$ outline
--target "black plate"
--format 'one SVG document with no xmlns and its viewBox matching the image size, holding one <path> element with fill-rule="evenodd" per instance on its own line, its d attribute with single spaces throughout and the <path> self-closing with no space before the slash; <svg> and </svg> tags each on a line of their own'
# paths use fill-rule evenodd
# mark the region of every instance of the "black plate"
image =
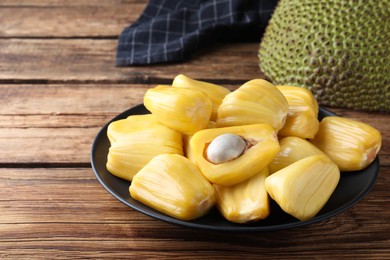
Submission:
<svg viewBox="0 0 390 260">
<path fill-rule="evenodd" d="M 107 156 L 110 144 L 106 134 L 108 125 L 113 121 L 126 118 L 130 115 L 144 114 L 149 113 L 143 105 L 138 105 L 120 114 L 114 118 L 103 127 L 95 138 L 92 148 L 91 157 L 91 162 L 93 170 L 97 178 L 104 188 L 117 199 L 128 206 L 151 217 L 181 226 L 211 230 L 222 231 L 237 231 L 241 232 L 260 231 L 268 231 L 279 230 L 297 227 L 321 221 L 343 212 L 351 207 L 365 196 L 370 191 L 376 180 L 379 170 L 379 158 L 377 157 L 373 163 L 364 170 L 345 173 L 341 173 L 341 177 L 336 189 L 326 204 L 318 214 L 313 218 L 307 221 L 300 221 L 282 211 L 280 207 L 271 199 L 271 213 L 267 219 L 251 224 L 234 224 L 224 219 L 214 207 L 208 214 L 198 219 L 191 221 L 183 221 L 173 218 L 148 207 L 131 198 L 128 190 L 130 183 L 109 173 L 106 168 Z M 319 115 L 319 119 L 335 114 L 328 110 L 320 108 Z"/>
</svg>

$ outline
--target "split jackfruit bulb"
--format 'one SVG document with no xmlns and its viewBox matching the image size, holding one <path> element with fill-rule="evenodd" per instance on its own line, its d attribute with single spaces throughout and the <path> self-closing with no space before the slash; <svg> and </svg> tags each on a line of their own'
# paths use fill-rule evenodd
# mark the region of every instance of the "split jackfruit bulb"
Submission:
<svg viewBox="0 0 390 260">
<path fill-rule="evenodd" d="M 264 169 L 247 180 L 238 184 L 232 186 L 226 187 L 215 185 L 216 196 L 217 200 L 217 206 L 222 215 L 228 220 L 235 223 L 246 223 L 250 222 L 252 223 L 267 218 L 270 213 L 270 210 L 268 194 L 264 187 L 265 179 L 268 175 L 268 170 L 266 166 Z"/>
<path fill-rule="evenodd" d="M 390 64 L 389 60 L 390 52 L 390 24 L 388 20 L 390 16 L 390 1 L 386 0 L 364 1 L 352 1 L 280 0 L 269 22 L 262 39 L 259 50 L 259 64 L 261 70 L 274 84 L 300 86 L 310 89 L 320 104 L 328 106 L 334 106 L 373 111 L 390 111 Z"/>
<path fill-rule="evenodd" d="M 182 134 L 181 133 L 166 126 L 157 121 L 152 115 L 136 115 L 128 118 L 110 123 L 107 134 L 110 138 L 111 144 L 107 157 L 106 167 L 109 172 L 118 177 L 126 180 L 131 181 L 136 173 L 155 156 L 163 153 L 178 154 L 183 154 Z"/>
<path fill-rule="evenodd" d="M 285 137 L 279 140 L 280 150 L 277 154 L 273 160 L 268 166 L 270 174 L 274 173 L 301 159 L 314 155 L 326 155 L 314 145 L 305 139 L 297 137 L 289 136 L 291 137 Z"/>
<path fill-rule="evenodd" d="M 265 188 L 272 199 L 287 213 L 302 221 L 308 220 L 316 215 L 324 206 L 334 191 L 340 179 L 340 172 L 336 164 L 331 161 L 327 156 L 321 155 L 315 155 L 300 160 L 267 177 L 265 181 Z"/>
<path fill-rule="evenodd" d="M 292 86 L 276 86 L 282 93 L 286 97 L 288 104 L 288 115 L 285 123 L 282 129 L 278 133 L 279 136 L 294 136 L 304 138 L 313 138 L 318 130 L 319 126 L 318 113 L 318 104 L 313 95 L 310 91 L 304 88 Z"/>
<path fill-rule="evenodd" d="M 178 88 L 164 85 L 160 85 L 148 90 L 147 91 L 144 96 L 144 105 L 161 123 L 171 128 L 186 134 L 192 134 L 207 127 L 211 116 L 212 107 L 212 103 L 206 94 L 199 90 L 188 88 Z"/>
<path fill-rule="evenodd" d="M 373 162 L 377 155 L 381 147 L 381 136 L 380 132 L 371 126 L 356 120 L 334 116 L 330 116 L 324 118 L 320 123 L 320 128 L 314 139 L 310 140 L 313 144 L 326 154 L 337 164 L 341 171 L 354 171 L 363 169 Z"/>
<path fill-rule="evenodd" d="M 215 204 L 215 193 L 214 188 L 200 172 L 196 166 L 188 159 L 181 155 L 167 154 L 163 154 L 155 157 L 136 174 L 131 183 L 129 190 L 131 197 L 152 208 L 175 218 L 183 220 L 190 220 L 198 218 L 206 214 Z"/>
<path fill-rule="evenodd" d="M 199 90 L 205 93 L 209 97 L 212 102 L 212 109 L 211 120 L 216 120 L 217 116 L 218 109 L 223 99 L 226 95 L 230 93 L 230 90 L 224 87 L 214 84 L 207 82 L 192 79 L 187 76 L 180 74 L 175 77 L 172 83 L 172 87 L 187 88 L 191 88 Z"/>
<path fill-rule="evenodd" d="M 273 159 L 279 150 L 279 144 L 275 130 L 269 124 L 255 124 L 249 125 L 227 127 L 207 129 L 199 131 L 193 135 L 190 141 L 191 159 L 198 167 L 206 178 L 213 183 L 222 186 L 229 186 L 237 184 L 248 179 L 266 167 Z M 232 134 L 241 137 L 246 143 L 246 147 L 240 156 L 224 162 L 218 163 L 211 162 L 207 157 L 207 149 L 214 139 L 224 134 Z M 242 148 L 240 144 L 238 148 L 241 152 Z M 223 145 L 222 150 L 227 148 Z"/>
<path fill-rule="evenodd" d="M 225 96 L 218 110 L 217 125 L 219 127 L 233 126 L 265 123 L 270 125 L 274 128 L 276 132 L 282 128 L 286 120 L 288 109 L 288 104 L 286 99 L 280 91 L 274 85 L 267 81 L 262 79 L 256 79 L 247 82 L 241 86 L 236 90 Z"/>
</svg>

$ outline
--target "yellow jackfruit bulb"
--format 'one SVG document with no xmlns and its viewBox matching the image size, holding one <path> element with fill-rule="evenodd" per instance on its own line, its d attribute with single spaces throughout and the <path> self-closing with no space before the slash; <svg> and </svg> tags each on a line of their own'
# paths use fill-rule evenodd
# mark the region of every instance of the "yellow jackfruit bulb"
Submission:
<svg viewBox="0 0 390 260">
<path fill-rule="evenodd" d="M 161 123 L 171 128 L 186 134 L 192 134 L 202 129 L 206 128 L 210 119 L 212 107 L 212 103 L 205 93 L 199 90 L 187 88 L 177 88 L 169 86 L 159 85 L 147 91 L 144 96 L 144 105 L 152 114 L 156 116 Z"/>
<path fill-rule="evenodd" d="M 282 210 L 300 220 L 305 221 L 315 216 L 324 206 L 334 191 L 340 179 L 340 172 L 336 164 L 331 161 L 327 156 L 321 155 L 315 155 L 300 160 L 267 177 L 265 181 L 265 188 L 272 199 L 280 206 Z"/>
<path fill-rule="evenodd" d="M 212 102 L 212 109 L 211 120 L 216 120 L 217 116 L 218 109 L 223 99 L 226 95 L 230 93 L 230 90 L 226 88 L 219 85 L 214 84 L 207 82 L 196 80 L 182 74 L 175 77 L 172 83 L 172 87 L 187 88 L 191 88 L 199 90 L 205 93 L 209 97 Z"/>
<path fill-rule="evenodd" d="M 191 159 L 199 168 L 205 177 L 212 183 L 222 186 L 229 186 L 237 184 L 248 179 L 266 167 L 273 159 L 279 150 L 279 143 L 274 129 L 269 124 L 254 124 L 249 125 L 226 127 L 201 130 L 193 135 L 190 141 Z"/>
<path fill-rule="evenodd" d="M 148 127 L 140 127 L 139 125 L 127 134 L 124 133 L 111 144 L 107 157 L 106 167 L 109 172 L 118 177 L 131 181 L 134 175 L 147 163 L 155 156 L 164 153 L 183 154 L 182 133 L 167 127 L 158 122 L 144 125 Z M 132 120 L 124 119 L 131 122 Z"/>
<path fill-rule="evenodd" d="M 256 174 L 247 180 L 238 184 L 232 186 L 226 187 L 215 185 L 217 202 L 217 206 L 222 215 L 228 220 L 235 223 L 242 223 L 255 222 L 265 218 L 270 214 L 270 210 L 268 194 L 264 187 L 265 179 L 268 175 L 268 170 L 267 167 L 260 172 Z"/>
<path fill-rule="evenodd" d="M 107 135 L 110 142 L 112 144 L 122 136 L 134 132 L 151 128 L 152 127 L 159 127 L 157 126 L 166 127 L 159 124 L 158 120 L 151 114 L 145 114 L 143 115 L 132 115 L 124 119 L 119 120 L 112 122 L 108 125 L 107 131 Z"/>
<path fill-rule="evenodd" d="M 276 172 L 301 159 L 314 155 L 326 155 L 322 151 L 305 139 L 297 137 L 292 136 L 290 137 L 285 137 L 279 140 L 280 150 L 273 160 L 268 166 L 270 174 Z"/>
<path fill-rule="evenodd" d="M 140 202 L 152 208 L 175 218 L 183 220 L 190 220 L 195 219 L 204 215 L 215 205 L 215 193 L 214 188 L 204 177 L 196 166 L 188 159 L 183 156 L 170 154 L 162 154 L 154 158 L 138 172 L 131 183 L 129 190 L 131 197 Z"/>
<path fill-rule="evenodd" d="M 315 137 L 311 142 L 326 154 L 337 164 L 341 171 L 351 171 L 360 170 L 365 168 L 374 161 L 381 147 L 381 135 L 379 131 L 371 126 L 359 121 L 351 119 L 335 116 L 330 116 L 324 118 L 320 123 L 320 127 Z"/>
<path fill-rule="evenodd" d="M 288 115 L 285 123 L 282 129 L 278 133 L 279 136 L 295 136 L 303 138 L 313 138 L 318 130 L 319 126 L 318 113 L 318 104 L 312 93 L 307 89 L 301 87 L 291 86 L 276 86 L 282 93 L 286 97 L 288 104 Z"/>
<path fill-rule="evenodd" d="M 288 110 L 288 104 L 286 99 L 280 91 L 272 84 L 266 80 L 256 79 L 247 82 L 234 91 L 227 95 L 226 95 L 219 108 L 218 112 L 217 123 L 218 127 L 234 126 L 241 125 L 258 124 L 265 123 L 271 125 L 277 133 L 284 125 Z"/>
</svg>

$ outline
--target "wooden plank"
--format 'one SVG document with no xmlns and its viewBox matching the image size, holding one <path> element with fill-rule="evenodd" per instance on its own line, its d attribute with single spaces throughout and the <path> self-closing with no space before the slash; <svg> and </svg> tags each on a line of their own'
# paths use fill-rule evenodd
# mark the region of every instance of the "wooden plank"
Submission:
<svg viewBox="0 0 390 260">
<path fill-rule="evenodd" d="M 23 224 L 55 222 L 61 222 L 65 223 L 77 222 L 84 223 L 101 221 L 109 223 L 114 221 L 118 223 L 128 221 L 130 215 L 132 221 L 136 222 L 142 220 L 143 215 L 136 213 L 112 197 L 98 182 L 90 168 L 55 168 L 51 169 L 39 168 L 0 168 L 0 207 L 2 210 L 0 217 L 0 224 Z M 4 225 L 0 230 L 0 234 L 4 234 Z M 81 211 L 83 217 L 80 218 Z"/>
<path fill-rule="evenodd" d="M 93 127 L 100 128 L 118 114 L 130 108 L 143 102 L 143 97 L 147 89 L 156 85 L 100 84 L 94 84 L 86 85 L 72 84 L 68 85 L 64 84 L 45 85 L 39 84 L 19 84 L 17 85 L 0 85 L 0 95 L 2 99 L 0 106 L 0 128 L 89 128 Z"/>
<path fill-rule="evenodd" d="M 31 3 L 20 3 L 20 5 L 13 0 L 13 5 L 8 7 L 6 3 L 1 3 L 0 6 L 3 5 L 0 9 L 0 38 L 24 37 L 28 38 L 41 37 L 112 37 L 116 39 L 122 30 L 134 22 L 142 12 L 146 5 L 146 1 L 136 2 L 122 2 L 118 1 L 114 4 L 109 5 L 106 1 L 102 2 L 98 1 L 81 1 L 85 3 L 83 4 L 76 1 L 65 3 L 54 1 L 41 1 L 44 2 L 49 2 L 47 6 L 39 2 Z M 28 6 L 23 6 L 23 4 L 28 4 Z"/>
<path fill-rule="evenodd" d="M 226 45 L 215 45 L 201 51 L 195 55 L 192 60 L 185 63 L 181 63 L 147 66 L 135 66 L 123 68 L 115 67 L 115 55 L 117 40 L 69 39 L 0 39 L 0 79 L 0 83 L 40 82 L 93 83 L 153 83 L 157 80 L 163 83 L 171 82 L 175 75 L 182 73 L 194 78 L 216 81 L 221 80 L 226 83 L 242 83 L 250 79 L 263 77 L 259 70 L 257 54 L 258 44 L 254 43 L 241 43 Z"/>
<path fill-rule="evenodd" d="M 82 240 L 77 239 L 69 241 L 58 238 L 51 238 L 46 241 L 32 241 L 4 242 L 0 256 L 18 259 L 30 259 L 32 255 L 38 259 L 68 258 L 77 259 L 130 259 L 187 259 L 257 259 L 261 256 L 267 259 L 365 259 L 388 260 L 389 250 L 385 241 L 364 242 L 349 242 L 348 237 L 342 236 L 345 240 L 337 240 L 338 244 L 334 243 L 313 244 L 317 241 L 302 240 L 293 235 L 278 232 L 279 236 L 284 235 L 299 242 L 306 243 L 307 246 L 279 246 L 277 240 L 269 241 L 261 234 L 257 234 L 259 238 L 250 243 L 246 242 L 250 236 L 232 234 L 223 236 L 208 233 L 204 234 L 188 232 L 187 236 L 183 235 L 179 238 L 156 239 L 151 238 L 147 239 L 136 237 L 125 239 L 115 239 L 108 237 L 101 240 L 86 239 Z M 122 232 L 128 227 L 124 227 L 110 230 L 115 233 L 118 229 Z M 162 230 L 169 234 L 176 234 L 173 230 Z M 83 228 L 95 229 L 95 226 L 88 225 Z M 192 234 L 198 239 L 191 239 Z M 230 236 L 236 239 L 225 239 Z M 236 241 L 242 241 L 239 245 Z M 275 236 L 270 236 L 275 239 Z"/>
<path fill-rule="evenodd" d="M 85 115 L 75 114 L 66 114 L 62 113 L 54 114 L 41 114 L 19 115 L 0 115 L 1 128 L 64 128 L 62 129 L 71 128 L 82 128 L 93 127 L 100 128 L 118 114 L 114 113 L 110 113 L 100 114 L 91 112 Z"/>
<path fill-rule="evenodd" d="M 3 128 L 0 132 L 0 164 L 11 165 L 20 163 L 23 164 L 62 164 L 66 163 L 73 164 L 84 164 L 89 163 L 89 156 L 93 141 L 100 128 Z"/>
<path fill-rule="evenodd" d="M 51 237 L 47 240 L 39 241 L 35 239 L 16 241 L 5 241 L 0 244 L 0 255 L 4 258 L 11 257 L 17 259 L 30 259 L 32 255 L 37 259 L 57 258 L 62 259 L 66 258 L 119 259 L 127 259 L 131 258 L 142 259 L 236 259 L 257 259 L 261 256 L 267 259 L 379 259 L 387 260 L 390 253 L 387 242 L 370 238 L 367 242 L 352 241 L 343 235 L 339 237 L 334 236 L 330 238 L 337 238 L 331 243 L 322 241 L 318 243 L 316 239 L 319 235 L 305 233 L 306 239 L 293 233 L 277 232 L 273 235 L 265 234 L 248 235 L 238 234 L 227 234 L 223 235 L 206 232 L 202 233 L 190 231 L 184 232 L 177 231 L 173 229 L 157 230 L 173 236 L 173 238 L 160 238 L 153 233 L 154 237 L 144 238 L 139 236 L 138 230 L 134 231 L 132 227 L 124 225 L 117 227 L 110 225 L 104 225 L 109 232 L 107 237 L 92 238 L 65 240 L 59 233 L 59 237 Z M 134 234 L 129 238 L 112 238 L 114 232 Z M 297 241 L 294 243 L 279 243 L 284 240 L 280 236 Z M 85 225 L 79 229 L 96 229 L 98 225 Z M 368 238 L 361 235 L 360 239 L 364 241 Z M 320 236 L 326 236 L 327 230 Z"/>
<path fill-rule="evenodd" d="M 389 211 L 383 210 L 387 205 L 388 189 L 387 184 L 390 180 L 390 168 L 386 167 L 370 194 L 346 212 L 322 222 L 286 231 L 228 235 L 224 233 L 200 231 L 175 226 L 153 219 L 126 207 L 107 193 L 94 177 L 90 168 L 44 169 L 46 168 L 24 169 L 0 168 L 0 207 L 2 211 L 0 215 L 0 257 L 28 256 L 43 257 L 54 253 L 65 257 L 80 256 L 121 257 L 132 255 L 159 256 L 171 257 L 185 253 L 189 258 L 226 256 L 226 252 L 235 257 L 241 255 L 254 256 L 263 255 L 271 258 L 293 256 L 307 259 L 321 252 L 321 257 L 332 256 L 372 256 L 383 257 L 390 254 L 388 243 L 390 236 Z"/>
<path fill-rule="evenodd" d="M 147 89 L 156 86 L 156 84 L 149 85 L 135 84 L 53 84 L 22 84 L 14 85 L 4 84 L 0 86 L 1 105 L 0 106 L 0 115 L 20 115 L 43 114 L 55 116 L 56 115 L 77 115 L 81 116 L 91 114 L 91 115 L 119 113 L 128 108 L 143 102 L 143 97 Z M 1 126 L 5 122 L 0 122 Z"/>
</svg>

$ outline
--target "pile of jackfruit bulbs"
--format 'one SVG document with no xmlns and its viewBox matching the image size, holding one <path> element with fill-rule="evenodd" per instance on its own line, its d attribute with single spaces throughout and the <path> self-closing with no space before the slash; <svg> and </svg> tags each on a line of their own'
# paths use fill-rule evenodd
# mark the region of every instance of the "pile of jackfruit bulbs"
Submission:
<svg viewBox="0 0 390 260">
<path fill-rule="evenodd" d="M 276 86 L 263 79 L 250 80 L 233 91 L 218 85 L 193 79 L 181 74 L 175 77 L 171 85 L 160 85 L 148 90 L 144 97 L 144 106 L 152 113 L 141 115 L 132 115 L 127 118 L 109 123 L 107 134 L 110 144 L 106 166 L 109 172 L 118 177 L 130 181 L 129 192 L 132 198 L 160 212 L 181 220 L 192 220 L 207 214 L 215 205 L 227 221 L 238 223 L 252 223 L 270 216 L 270 199 L 274 200 L 283 211 L 302 221 L 308 220 L 316 215 L 326 203 L 338 185 L 341 171 L 345 172 L 362 170 L 374 161 L 381 147 L 381 135 L 378 130 L 362 122 L 336 116 L 327 116 L 319 122 L 318 117 L 319 107 L 312 93 L 304 88 L 292 86 Z"/>
</svg>

